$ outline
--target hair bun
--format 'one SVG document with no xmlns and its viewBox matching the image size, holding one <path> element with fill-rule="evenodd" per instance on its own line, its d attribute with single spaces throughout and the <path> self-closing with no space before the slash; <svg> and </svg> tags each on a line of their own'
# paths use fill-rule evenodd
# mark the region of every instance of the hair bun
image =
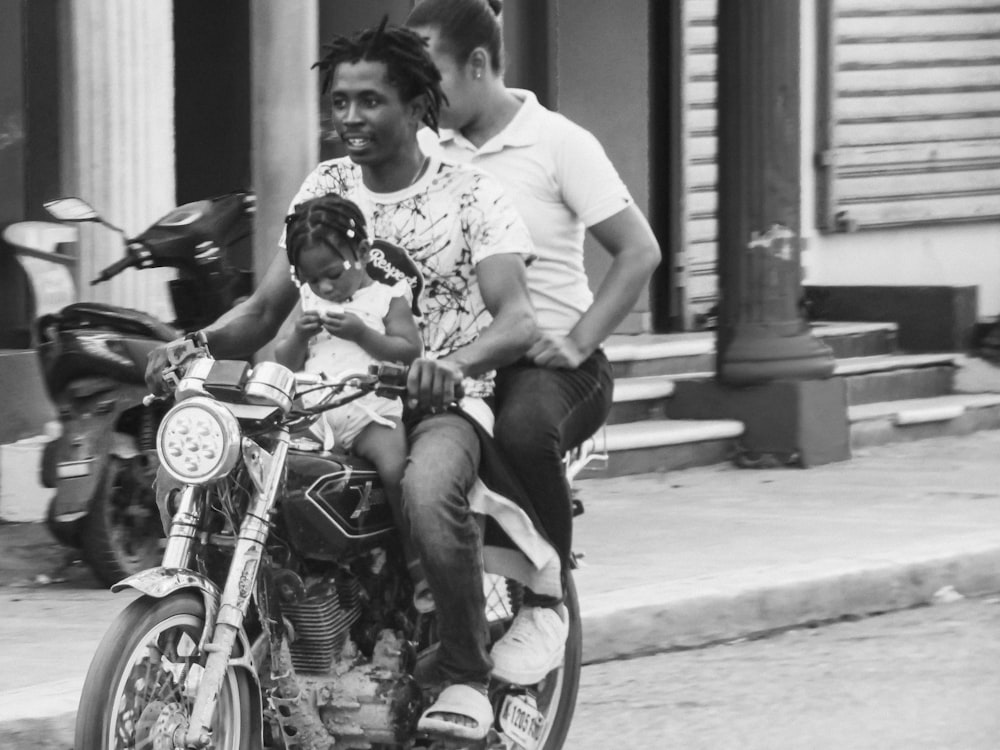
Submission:
<svg viewBox="0 0 1000 750">
<path fill-rule="evenodd" d="M 499 16 L 502 12 L 503 0 L 487 0 L 487 3 L 495 15 Z"/>
</svg>

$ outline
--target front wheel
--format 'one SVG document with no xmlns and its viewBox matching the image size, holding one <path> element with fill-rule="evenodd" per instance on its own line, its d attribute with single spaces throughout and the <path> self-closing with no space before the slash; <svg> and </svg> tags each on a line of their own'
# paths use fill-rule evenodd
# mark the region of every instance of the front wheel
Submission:
<svg viewBox="0 0 1000 750">
<path fill-rule="evenodd" d="M 178 746 L 174 740 L 186 733 L 191 710 L 204 669 L 205 653 L 198 648 L 205 620 L 204 604 L 200 594 L 184 590 L 162 599 L 142 597 L 131 603 L 116 619 L 100 643 L 85 680 L 77 718 L 74 747 L 83 750 L 124 750 L 128 748 L 173 748 Z M 252 747 L 255 705 L 251 691 L 257 689 L 243 669 L 230 668 L 225 677 L 212 723 L 212 741 L 209 747 L 221 750 L 248 750 Z"/>
</svg>

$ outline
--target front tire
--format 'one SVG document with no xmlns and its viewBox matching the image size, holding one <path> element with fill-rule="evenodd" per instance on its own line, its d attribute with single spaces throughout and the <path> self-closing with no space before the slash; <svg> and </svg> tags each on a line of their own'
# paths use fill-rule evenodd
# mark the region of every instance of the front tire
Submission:
<svg viewBox="0 0 1000 750">
<path fill-rule="evenodd" d="M 204 604 L 200 594 L 190 591 L 182 591 L 161 599 L 144 596 L 131 603 L 114 621 L 98 647 L 85 680 L 77 718 L 74 747 L 83 750 L 121 750 L 144 747 L 174 747 L 173 737 L 186 730 L 206 655 L 198 647 L 205 621 Z M 251 750 L 255 723 L 252 714 L 257 704 L 252 698 L 253 682 L 243 669 L 230 668 L 224 679 L 212 725 L 213 748 L 221 750 Z"/>
</svg>

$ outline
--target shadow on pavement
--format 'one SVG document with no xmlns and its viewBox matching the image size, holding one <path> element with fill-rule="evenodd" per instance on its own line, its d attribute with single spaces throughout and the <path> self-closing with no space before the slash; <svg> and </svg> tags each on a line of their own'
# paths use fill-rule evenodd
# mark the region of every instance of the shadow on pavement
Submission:
<svg viewBox="0 0 1000 750">
<path fill-rule="evenodd" d="M 97 589 L 102 587 L 87 565 L 81 560 L 79 551 L 63 546 L 52 537 L 43 522 L 27 522 L 17 523 L 0 521 L 0 587 L 12 587 L 37 589 L 56 586 L 63 588 L 86 589 Z"/>
<path fill-rule="evenodd" d="M 10 722 L 0 730 L 0 743 L 6 750 L 72 750 L 72 740 L 74 732 L 75 716 L 70 714 L 51 718 L 37 719 L 28 719 L 17 722 Z"/>
</svg>

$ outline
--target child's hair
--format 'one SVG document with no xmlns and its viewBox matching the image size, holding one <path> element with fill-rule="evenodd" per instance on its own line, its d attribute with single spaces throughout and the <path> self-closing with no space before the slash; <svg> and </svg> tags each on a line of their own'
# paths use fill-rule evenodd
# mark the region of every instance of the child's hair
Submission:
<svg viewBox="0 0 1000 750">
<path fill-rule="evenodd" d="M 382 62 L 386 65 L 388 82 L 397 88 L 403 101 L 409 101 L 421 95 L 427 99 L 427 110 L 422 121 L 436 132 L 438 128 L 438 116 L 442 102 L 446 100 L 441 87 L 441 77 L 428 52 L 426 41 L 410 29 L 398 26 L 387 26 L 387 15 L 376 29 L 364 29 L 350 37 L 336 36 L 323 47 L 326 55 L 311 67 L 324 70 L 323 92 L 329 93 L 334 72 L 339 64 L 346 63 L 354 64 L 361 61 Z"/>
<path fill-rule="evenodd" d="M 334 192 L 305 201 L 295 206 L 293 212 L 286 216 L 286 250 L 289 262 L 293 269 L 297 267 L 300 255 L 305 248 L 323 244 L 330 248 L 335 254 L 340 254 L 331 237 L 334 233 L 338 234 L 357 248 L 358 244 L 367 238 L 365 219 L 361 211 L 354 202 Z"/>
<path fill-rule="evenodd" d="M 489 52 L 491 69 L 496 73 L 501 73 L 503 66 L 503 52 L 502 29 L 499 17 L 502 10 L 502 0 L 421 0 L 414 7 L 406 21 L 408 27 L 437 27 L 441 41 L 459 64 L 466 63 L 473 49 L 483 47 Z"/>
</svg>

